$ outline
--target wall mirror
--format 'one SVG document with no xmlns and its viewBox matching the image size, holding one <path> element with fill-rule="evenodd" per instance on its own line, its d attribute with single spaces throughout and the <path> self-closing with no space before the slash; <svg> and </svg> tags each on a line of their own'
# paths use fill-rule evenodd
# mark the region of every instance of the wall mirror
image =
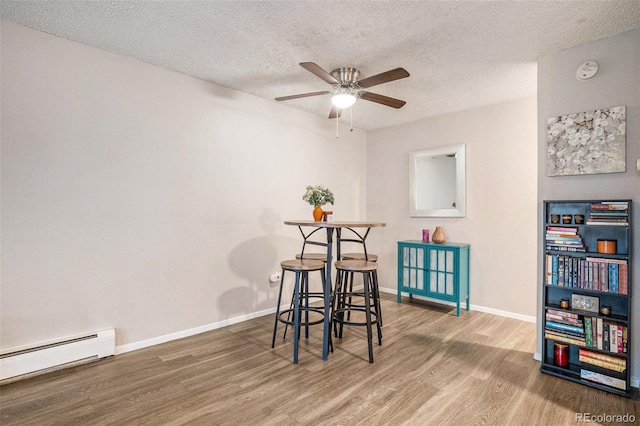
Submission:
<svg viewBox="0 0 640 426">
<path fill-rule="evenodd" d="M 457 144 L 410 152 L 410 162 L 409 166 L 410 176 L 409 188 L 410 217 L 465 217 L 465 144 Z"/>
</svg>

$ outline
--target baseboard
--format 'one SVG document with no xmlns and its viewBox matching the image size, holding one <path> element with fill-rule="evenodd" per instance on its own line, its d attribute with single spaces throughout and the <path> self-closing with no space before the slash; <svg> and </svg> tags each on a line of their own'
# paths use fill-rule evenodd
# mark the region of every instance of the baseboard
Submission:
<svg viewBox="0 0 640 426">
<path fill-rule="evenodd" d="M 536 324 L 536 317 L 496 309 L 482 306 L 478 305 L 470 304 L 470 310 L 488 313 L 499 316 L 506 317 L 523 321 L 532 323 Z M 455 303 L 443 301 L 426 297 L 413 295 L 413 297 L 419 300 L 423 300 L 456 307 Z M 380 291 L 386 293 L 397 295 L 397 289 L 392 289 L 380 287 Z M 465 309 L 462 306 L 461 309 Z"/>
<path fill-rule="evenodd" d="M 116 355 L 141 349 L 183 338 L 188 337 L 202 333 L 253 319 L 275 313 L 276 309 L 272 308 L 237 317 L 226 319 L 225 320 L 173 333 L 145 340 L 117 346 L 115 352 Z"/>
</svg>

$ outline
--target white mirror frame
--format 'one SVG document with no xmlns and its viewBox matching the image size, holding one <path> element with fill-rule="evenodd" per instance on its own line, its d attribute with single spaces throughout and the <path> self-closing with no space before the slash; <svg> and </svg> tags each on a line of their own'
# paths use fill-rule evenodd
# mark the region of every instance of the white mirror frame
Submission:
<svg viewBox="0 0 640 426">
<path fill-rule="evenodd" d="M 409 161 L 409 207 L 410 217 L 466 217 L 466 194 L 465 190 L 466 186 L 465 161 L 465 144 L 457 144 L 410 152 Z M 417 205 L 417 196 L 419 188 L 425 182 L 421 182 L 416 178 L 417 164 L 420 159 L 426 157 L 442 156 L 443 155 L 455 155 L 456 161 L 456 183 L 455 181 L 456 195 L 455 208 L 419 209 Z"/>
</svg>

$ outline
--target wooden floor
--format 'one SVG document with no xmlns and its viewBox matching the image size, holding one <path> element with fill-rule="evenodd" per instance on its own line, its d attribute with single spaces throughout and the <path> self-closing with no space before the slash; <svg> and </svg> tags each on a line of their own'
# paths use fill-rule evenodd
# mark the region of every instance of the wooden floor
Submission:
<svg viewBox="0 0 640 426">
<path fill-rule="evenodd" d="M 360 328 L 347 328 L 343 340 L 335 340 L 335 351 L 326 362 L 321 360 L 321 327 L 314 327 L 308 341 L 301 341 L 300 365 L 292 365 L 292 342 L 279 340 L 274 350 L 270 348 L 273 316 L 268 316 L 188 338 L 121 355 L 91 364 L 51 373 L 0 387 L 0 421 L 1 425 L 134 425 L 138 424 L 255 425 L 549 425 L 576 424 L 576 413 L 619 415 L 629 413 L 638 416 L 640 409 L 638 399 L 628 399 L 539 373 L 539 363 L 531 358 L 535 348 L 535 325 L 479 312 L 464 312 L 459 319 L 452 308 L 417 302 L 397 304 L 393 295 L 383 295 L 384 329 L 383 345 L 374 348 L 375 364 L 368 364 L 364 331 Z"/>
</svg>

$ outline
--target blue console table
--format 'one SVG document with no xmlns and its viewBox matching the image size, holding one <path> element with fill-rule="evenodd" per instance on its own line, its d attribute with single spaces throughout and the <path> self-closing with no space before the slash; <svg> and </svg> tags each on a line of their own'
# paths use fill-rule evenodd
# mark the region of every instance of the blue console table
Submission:
<svg viewBox="0 0 640 426">
<path fill-rule="evenodd" d="M 466 310 L 469 311 L 469 258 L 470 244 L 446 243 L 440 244 L 424 242 L 416 240 L 398 241 L 398 281 L 397 302 L 401 303 L 402 293 L 408 293 L 410 298 L 415 295 L 456 303 L 456 315 L 460 317 L 460 307 L 462 302 L 466 301 Z"/>
</svg>

